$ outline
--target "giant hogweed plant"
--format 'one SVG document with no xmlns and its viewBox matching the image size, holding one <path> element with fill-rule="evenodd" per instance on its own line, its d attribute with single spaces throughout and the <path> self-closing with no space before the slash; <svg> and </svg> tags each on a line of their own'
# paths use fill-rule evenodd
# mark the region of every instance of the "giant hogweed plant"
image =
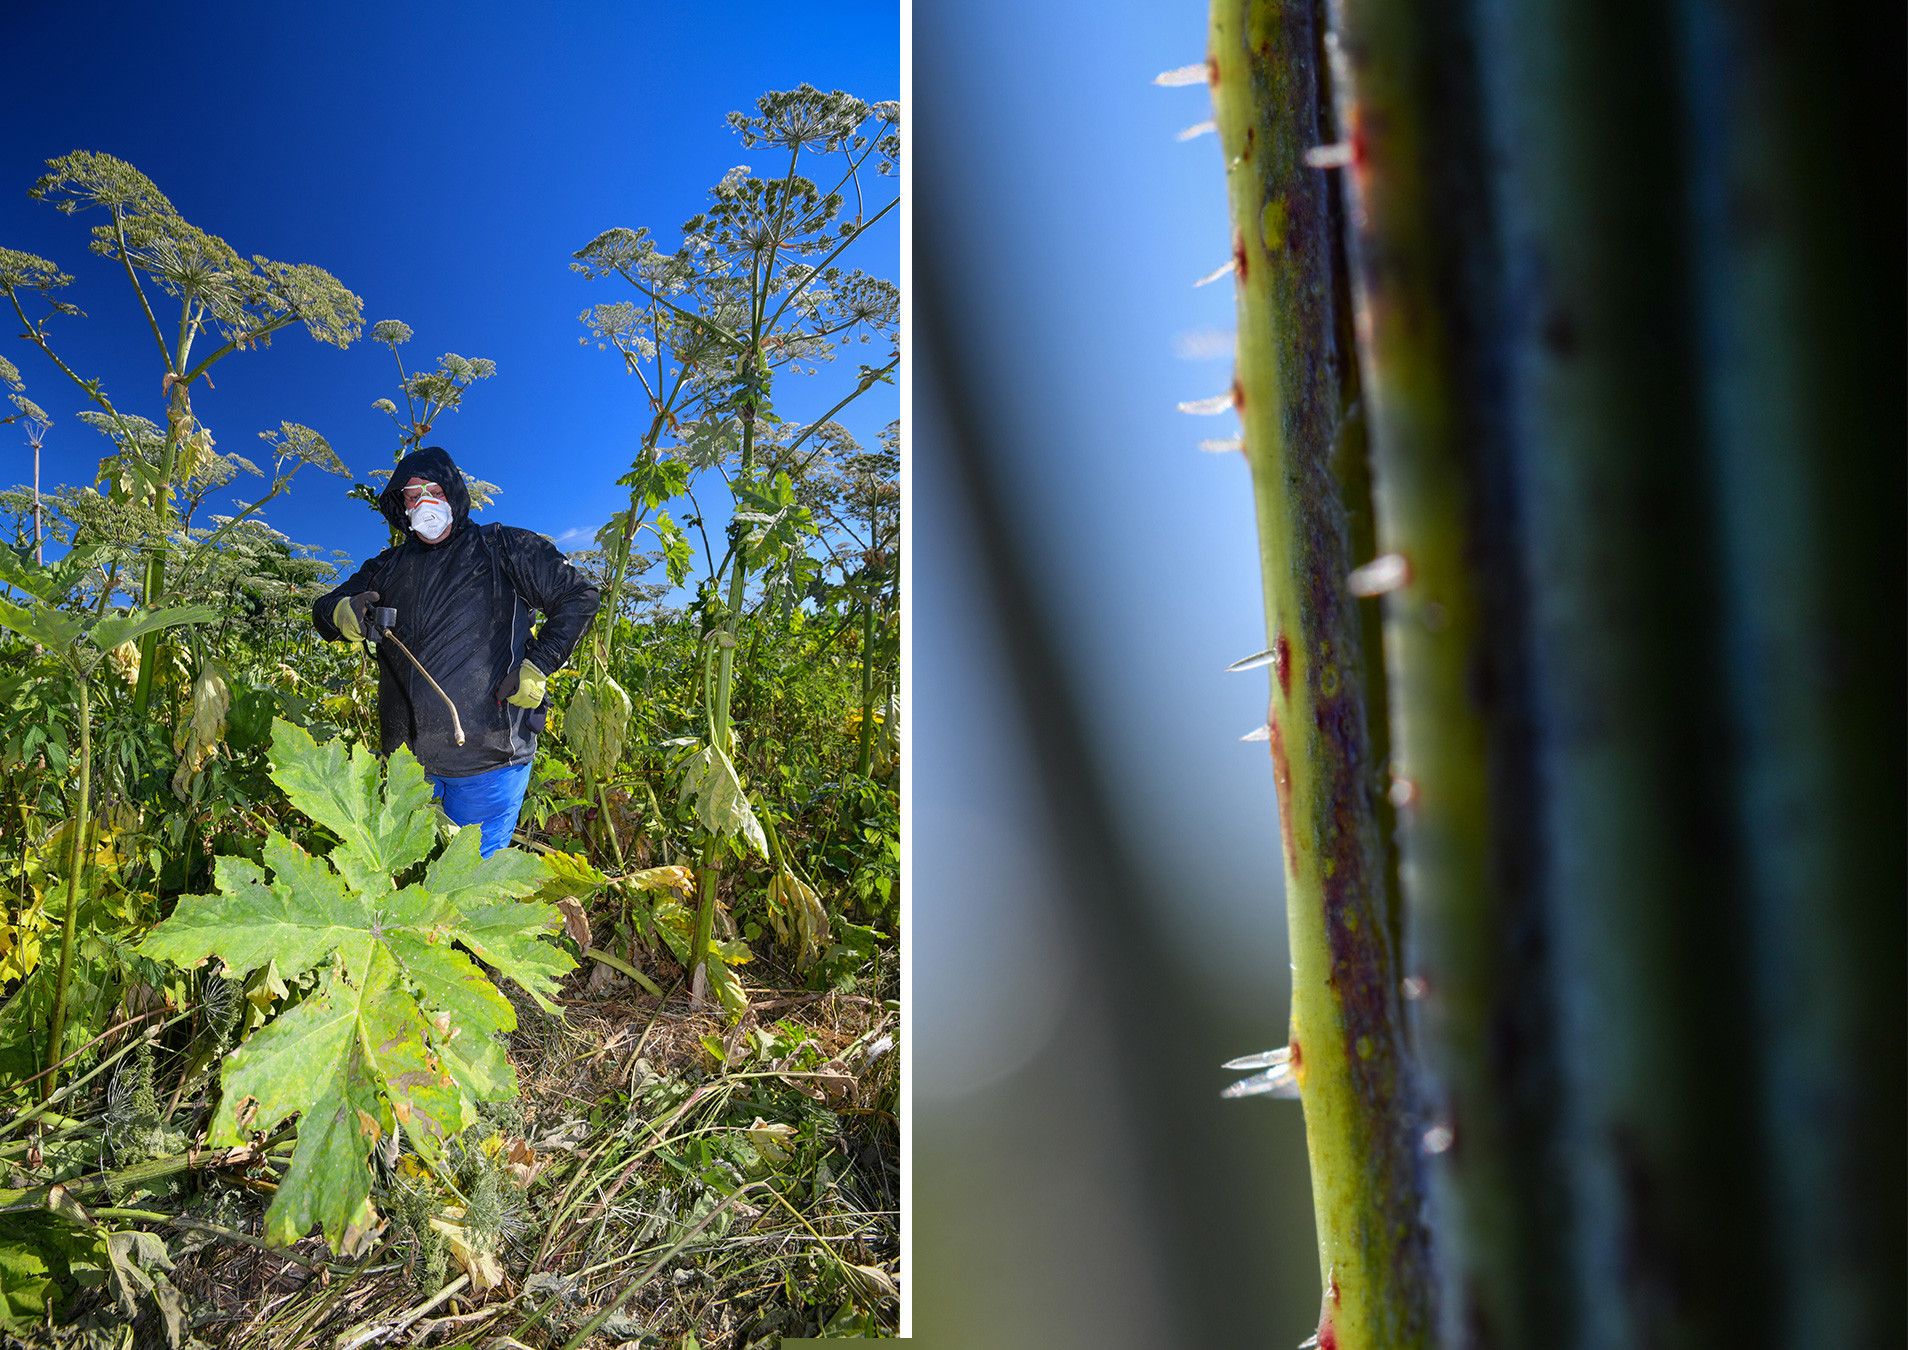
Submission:
<svg viewBox="0 0 1908 1350">
<path fill-rule="evenodd" d="M 371 339 L 390 348 L 399 373 L 399 392 L 405 401 L 402 411 L 390 397 L 374 399 L 372 407 L 389 418 L 399 433 L 392 464 L 421 446 L 441 414 L 460 410 L 464 393 L 478 382 L 495 376 L 497 364 L 488 358 L 467 358 L 455 353 L 441 354 L 436 370 L 406 370 L 399 348 L 413 337 L 413 329 L 399 320 L 382 320 L 372 324 Z M 392 474 L 393 470 L 371 470 L 372 484 L 355 484 L 346 495 L 365 504 L 383 520 L 379 499 Z M 464 475 L 472 513 L 485 509 L 501 491 L 499 486 L 476 477 L 466 469 Z M 406 533 L 386 525 L 391 545 L 401 543 Z"/>
<path fill-rule="evenodd" d="M 212 434 L 195 415 L 191 394 L 216 363 L 241 350 L 260 348 L 281 330 L 300 323 L 315 339 L 343 348 L 361 330 L 361 303 L 323 268 L 242 255 L 222 239 L 190 224 L 143 173 L 110 155 L 79 150 L 53 160 L 29 193 L 69 215 L 99 210 L 106 219 L 93 228 L 91 250 L 123 271 L 159 354 L 156 374 L 164 407 L 164 428 L 121 407 L 98 379 L 82 376 L 56 351 L 51 320 L 81 313 L 59 294 L 74 279 L 51 261 L 17 250 L 0 248 L 0 286 L 30 342 L 81 392 L 119 448 L 119 461 L 106 486 L 114 501 L 143 525 L 136 593 L 143 608 L 153 609 L 166 597 L 169 555 L 194 541 L 174 536 L 177 497 L 200 459 L 212 455 Z M 321 436 L 287 423 L 273 442 L 282 465 L 266 498 L 244 509 L 247 517 L 287 488 L 290 469 L 307 462 L 343 475 L 345 469 Z M 158 631 L 142 637 L 135 709 L 143 715 L 149 704 Z M 160 312 L 170 301 L 177 316 L 162 327 Z"/>
<path fill-rule="evenodd" d="M 497 1037 L 516 1026 L 515 1012 L 472 955 L 526 991 L 546 1012 L 561 1015 L 550 995 L 572 960 L 543 938 L 562 926 L 558 909 L 530 897 L 561 880 L 541 858 L 510 848 L 481 859 L 477 830 L 461 830 L 434 859 L 439 830 L 430 785 L 416 758 L 400 747 L 384 771 L 363 745 L 319 744 L 304 730 L 282 720 L 274 722 L 271 774 L 293 805 L 338 839 L 327 854 L 314 854 L 275 830 L 265 840 L 262 865 L 238 856 L 216 860 L 217 893 L 182 897 L 171 917 L 148 932 L 137 953 L 190 968 L 215 959 L 228 980 L 260 972 L 275 991 L 309 977 L 313 985 L 226 1060 L 207 1143 L 233 1146 L 296 1115 L 297 1148 L 267 1216 L 267 1241 L 286 1246 L 319 1224 L 336 1249 L 373 1223 L 371 1152 L 400 1131 L 425 1160 L 437 1163 L 446 1142 L 476 1120 L 479 1103 L 515 1097 L 518 1081 Z"/>
<path fill-rule="evenodd" d="M 712 191 L 709 209 L 684 223 L 676 252 L 664 253 L 647 227 L 609 229 L 576 254 L 575 270 L 593 280 L 618 276 L 640 298 L 597 305 L 582 316 L 601 348 L 614 347 L 643 388 L 650 417 L 629 475 L 630 504 L 598 537 L 610 560 L 608 592 L 591 675 L 580 690 L 588 709 L 618 702 L 607 669 L 632 541 L 646 525 L 661 539 L 673 583 L 684 581 L 693 556 L 676 524 L 658 509 L 675 495 L 688 497 L 708 565 L 698 603 L 708 624 L 704 657 L 708 743 L 686 757 L 683 795 L 694 798 L 705 830 L 698 909 L 687 963 L 698 982 L 735 993 L 711 947 L 721 855 L 730 846 L 750 846 L 769 856 L 734 762 L 731 712 L 736 636 L 752 576 L 759 580 L 762 602 L 792 607 L 821 570 L 808 549 L 821 530 L 802 486 L 812 466 L 858 450 L 833 417 L 897 370 L 898 289 L 886 280 L 837 265 L 840 258 L 900 206 L 889 185 L 899 166 L 899 107 L 805 87 L 763 95 L 754 113 L 729 117 L 745 148 L 787 154 L 779 173 L 758 176 L 747 166 L 734 167 Z M 814 376 L 849 343 L 889 342 L 881 362 L 861 364 L 839 398 L 817 421 L 798 427 L 778 415 L 770 395 L 780 374 Z M 734 499 L 726 545 L 719 557 L 711 546 L 691 478 L 715 468 Z"/>
<path fill-rule="evenodd" d="M 39 645 L 41 662 L 61 669 L 77 689 L 78 775 L 70 806 L 70 845 L 59 963 L 50 1006 L 42 1094 L 49 1097 L 56 1087 L 66 1039 L 67 1000 L 74 966 L 77 923 L 91 821 L 93 751 L 91 699 L 93 674 L 110 653 L 147 635 L 182 625 L 207 622 L 217 617 L 213 610 L 199 605 L 151 611 L 107 612 L 103 601 L 95 612 L 69 603 L 72 593 L 93 562 L 94 547 L 73 548 L 53 566 L 43 566 L 0 546 L 0 583 L 20 598 L 0 598 L 0 625 Z"/>
</svg>

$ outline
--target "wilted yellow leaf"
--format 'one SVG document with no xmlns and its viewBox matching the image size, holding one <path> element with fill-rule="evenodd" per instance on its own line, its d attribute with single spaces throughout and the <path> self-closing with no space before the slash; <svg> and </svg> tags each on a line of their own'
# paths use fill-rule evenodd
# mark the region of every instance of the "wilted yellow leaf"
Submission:
<svg viewBox="0 0 1908 1350">
<path fill-rule="evenodd" d="M 673 888 L 687 892 L 693 890 L 695 885 L 693 874 L 687 866 L 673 865 L 647 869 L 628 874 L 622 879 L 624 884 L 642 890 Z"/>
<path fill-rule="evenodd" d="M 766 1161 L 773 1164 L 783 1161 L 789 1154 L 788 1146 L 794 1135 L 794 1128 L 784 1123 L 767 1124 L 759 1115 L 748 1129 L 748 1136 Z"/>
<path fill-rule="evenodd" d="M 429 1226 L 444 1236 L 452 1255 L 470 1279 L 472 1292 L 480 1294 L 502 1285 L 504 1274 L 501 1262 L 494 1252 L 478 1248 L 470 1231 L 455 1221 L 464 1218 L 465 1210 L 453 1207 L 430 1219 Z"/>
</svg>

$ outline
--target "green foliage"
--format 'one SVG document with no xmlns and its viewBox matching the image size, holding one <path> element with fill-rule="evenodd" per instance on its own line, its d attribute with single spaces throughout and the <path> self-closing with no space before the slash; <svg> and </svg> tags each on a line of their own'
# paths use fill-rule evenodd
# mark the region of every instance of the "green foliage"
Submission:
<svg viewBox="0 0 1908 1350">
<path fill-rule="evenodd" d="M 215 954 L 234 977 L 274 963 L 286 979 L 319 972 L 315 990 L 246 1043 L 225 1066 L 223 1105 L 212 1121 L 211 1144 L 237 1144 L 248 1130 L 300 1115 L 298 1148 L 269 1215 L 268 1239 L 289 1244 L 318 1222 L 336 1247 L 350 1228 L 371 1222 L 369 1149 L 398 1126 L 426 1158 L 438 1159 L 444 1143 L 477 1119 L 477 1102 L 515 1096 L 516 1078 L 495 1037 L 515 1025 L 515 1012 L 478 967 L 451 944 L 461 943 L 554 1012 L 549 994 L 571 960 L 539 939 L 558 925 L 554 910 L 521 901 L 546 881 L 544 864 L 511 849 L 480 860 L 478 831 L 461 831 L 416 880 L 404 880 L 430 854 L 436 835 L 429 784 L 415 758 L 400 748 L 384 777 L 368 749 L 317 744 L 305 731 L 280 719 L 274 726 L 273 775 L 293 804 L 338 837 L 327 856 L 315 856 L 274 830 L 267 834 L 263 868 L 242 857 L 217 860 L 218 894 L 183 897 L 171 918 L 152 930 L 138 949 L 143 956 L 193 966 Z"/>
<path fill-rule="evenodd" d="M 25 1082 L 38 1074 L 47 1059 L 47 1040 L 59 983 L 58 961 L 41 959 L 29 972 L 0 1015 L 0 1091 Z M 58 1052 L 61 1057 L 79 1052 L 94 1035 L 93 1023 L 115 993 L 111 947 L 96 939 L 78 943 L 69 978 L 68 999 L 73 1006 L 91 1015 L 68 1017 L 63 1024 Z M 60 894 L 49 894 L 46 917 L 52 935 L 58 935 L 52 921 L 63 917 Z"/>
</svg>

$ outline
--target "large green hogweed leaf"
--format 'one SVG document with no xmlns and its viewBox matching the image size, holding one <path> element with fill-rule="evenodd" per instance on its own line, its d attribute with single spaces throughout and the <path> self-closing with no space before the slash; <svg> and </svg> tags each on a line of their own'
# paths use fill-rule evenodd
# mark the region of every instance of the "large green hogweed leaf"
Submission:
<svg viewBox="0 0 1908 1350">
<path fill-rule="evenodd" d="M 517 1025 L 514 1010 L 458 943 L 516 982 L 551 1012 L 556 981 L 574 963 L 541 938 L 562 926 L 554 907 L 522 901 L 551 880 L 542 860 L 508 848 L 482 860 L 478 830 L 460 831 L 418 883 L 398 887 L 398 875 L 427 854 L 432 830 L 429 787 L 414 757 L 400 748 L 382 780 L 369 753 L 316 745 L 308 735 L 282 721 L 275 724 L 272 772 L 294 801 L 342 839 L 328 859 L 315 857 L 275 832 L 267 837 L 264 869 L 243 858 L 221 858 L 216 865 L 217 895 L 181 897 L 173 916 L 148 933 L 139 954 L 190 966 L 216 956 L 234 978 L 273 962 L 287 979 L 320 970 L 317 990 L 253 1037 L 226 1062 L 222 1106 L 212 1122 L 210 1144 L 230 1146 L 295 1114 L 300 1117 L 297 1149 L 268 1216 L 268 1241 L 288 1245 L 318 1223 L 336 1247 L 348 1227 L 371 1222 L 369 1150 L 399 1124 L 421 1154 L 434 1160 L 445 1141 L 476 1120 L 476 1102 L 513 1097 L 518 1083 L 497 1037 Z"/>
<path fill-rule="evenodd" d="M 433 793 L 422 767 L 406 747 L 393 754 L 381 793 L 378 760 L 362 745 L 353 747 L 349 755 L 338 740 L 319 746 L 305 730 L 275 718 L 271 775 L 298 808 L 338 835 L 341 841 L 330 861 L 354 888 L 377 891 L 391 889 L 393 875 L 425 857 L 435 839 L 435 821 L 428 807 Z"/>
</svg>

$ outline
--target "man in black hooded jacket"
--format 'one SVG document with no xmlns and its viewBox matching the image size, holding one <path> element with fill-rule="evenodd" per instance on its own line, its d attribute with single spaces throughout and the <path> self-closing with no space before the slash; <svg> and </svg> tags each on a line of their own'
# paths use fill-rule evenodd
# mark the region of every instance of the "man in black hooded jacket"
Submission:
<svg viewBox="0 0 1908 1350">
<path fill-rule="evenodd" d="M 598 592 L 546 539 L 529 531 L 498 525 L 479 527 L 468 520 L 469 493 L 463 477 L 444 449 L 426 446 L 402 459 L 378 502 L 384 517 L 409 537 L 383 552 L 314 604 L 314 625 L 327 640 L 375 638 L 366 614 L 374 607 L 396 610 L 392 631 L 419 663 L 389 643 L 379 643 L 381 755 L 407 744 L 422 763 L 454 823 L 481 824 L 483 857 L 508 843 L 522 804 L 547 704 L 544 681 L 562 665 L 598 610 Z M 464 740 L 458 743 L 451 711 L 417 666 L 421 664 L 457 709 Z M 532 612 L 544 616 L 533 633 Z"/>
</svg>

